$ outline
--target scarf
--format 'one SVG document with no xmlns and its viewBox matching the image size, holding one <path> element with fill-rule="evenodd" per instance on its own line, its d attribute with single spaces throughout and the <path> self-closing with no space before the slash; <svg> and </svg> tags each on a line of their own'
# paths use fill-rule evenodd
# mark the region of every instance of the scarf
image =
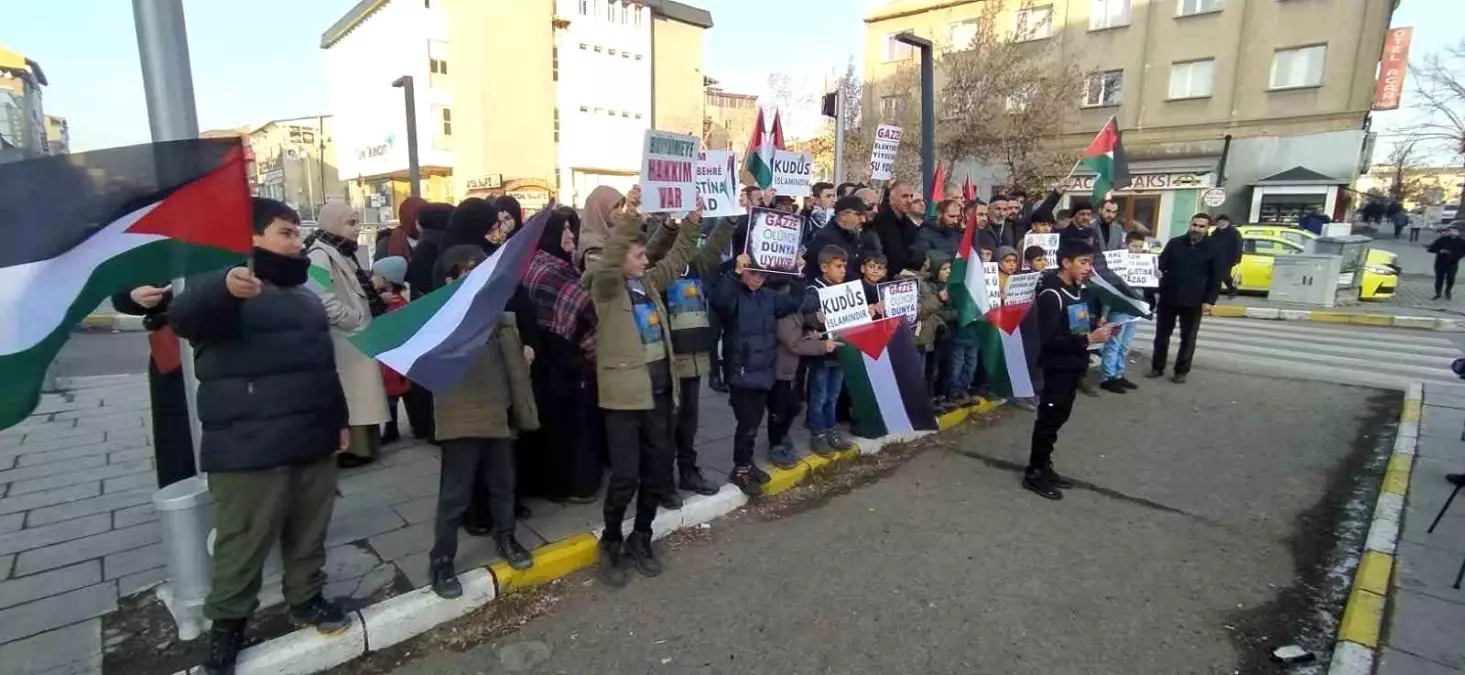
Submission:
<svg viewBox="0 0 1465 675">
<path fill-rule="evenodd" d="M 399 256 L 410 260 L 412 251 L 411 240 L 420 238 L 420 230 L 417 220 L 418 212 L 427 202 L 419 197 L 409 197 L 402 202 L 399 208 L 399 226 L 391 231 L 387 246 L 388 256 Z"/>
<path fill-rule="evenodd" d="M 358 282 L 364 294 L 369 306 L 371 316 L 375 317 L 384 314 L 387 308 L 385 302 L 376 291 L 372 283 L 370 273 L 360 268 L 356 261 L 356 253 L 359 247 L 357 243 L 321 229 L 318 229 L 307 238 L 305 245 L 307 249 L 313 244 L 318 242 L 324 246 L 334 249 L 351 262 Z"/>
<path fill-rule="evenodd" d="M 536 308 L 536 320 L 540 327 L 557 335 L 578 346 L 589 363 L 594 361 L 597 317 L 589 294 L 579 283 L 580 275 L 571 264 L 543 250 L 535 253 L 520 283 L 529 294 Z"/>
<path fill-rule="evenodd" d="M 286 288 L 302 285 L 307 279 L 311 261 L 303 255 L 292 257 L 280 255 L 259 247 L 254 247 L 252 252 L 253 272 L 257 277 L 278 287 Z"/>
</svg>

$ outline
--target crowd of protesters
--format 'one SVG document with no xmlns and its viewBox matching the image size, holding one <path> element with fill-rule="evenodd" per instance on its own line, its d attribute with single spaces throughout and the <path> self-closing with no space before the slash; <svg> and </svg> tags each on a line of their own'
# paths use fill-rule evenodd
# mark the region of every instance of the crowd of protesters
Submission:
<svg viewBox="0 0 1465 675">
<path fill-rule="evenodd" d="M 454 566 L 459 530 L 491 538 L 508 565 L 525 570 L 535 561 L 514 536 L 516 520 L 531 517 L 523 498 L 604 505 L 599 575 L 610 586 L 625 585 L 630 568 L 654 577 L 663 567 L 652 546 L 651 526 L 658 509 L 681 508 L 681 490 L 711 495 L 720 488 L 701 471 L 696 443 L 703 384 L 727 397 L 736 419 L 731 484 L 754 496 L 771 477 L 753 459 L 766 412 L 769 463 L 791 468 L 805 450 L 825 456 L 851 448 L 836 339 L 825 330 L 817 289 L 858 279 L 866 284 L 873 317 L 884 313 L 875 285 L 898 278 L 917 279 L 921 302 L 914 326 L 929 393 L 940 413 L 970 404 L 989 392 L 976 326 L 959 321 L 950 270 L 968 233 L 982 261 L 998 262 L 1002 284 L 1021 268 L 1044 273 L 1030 327 L 1029 364 L 1039 395 L 1013 402 L 1037 414 L 1025 487 L 1055 500 L 1070 483 L 1051 468 L 1051 450 L 1088 368 L 1090 344 L 1103 346 L 1102 388 L 1119 394 L 1136 387 L 1123 376 L 1132 327 L 1118 310 L 1102 308 L 1082 290 L 1097 251 L 1143 246 L 1148 229 L 1118 221 L 1114 202 L 1055 211 L 1057 191 L 1035 201 L 1016 190 L 986 200 L 943 199 L 929 209 L 911 183 L 897 179 L 878 191 L 865 185 L 817 183 L 803 203 L 749 186 L 739 204 L 803 214 L 803 275 L 770 274 L 753 268 L 747 255 L 748 217 L 644 216 L 638 191 L 597 187 L 581 209 L 554 207 L 502 319 L 461 379 L 450 391 L 432 392 L 365 356 L 348 341 L 376 320 L 469 273 L 521 230 L 524 214 L 514 198 L 467 199 L 455 206 L 407 199 L 371 254 L 358 248 L 359 214 L 342 203 L 325 205 L 318 230 L 302 241 L 297 213 L 277 201 L 255 199 L 252 263 L 193 279 L 176 298 L 167 288 L 141 286 L 117 298 L 137 313 L 154 314 L 196 348 L 201 457 L 215 500 L 214 584 L 204 610 L 212 622 L 207 672 L 228 673 L 244 643 L 244 623 L 257 604 L 261 568 L 274 540 L 284 543 L 284 591 L 291 619 L 333 633 L 350 625 L 343 610 L 322 597 L 324 544 L 338 469 L 370 464 L 387 444 L 407 434 L 440 447 L 441 477 L 429 573 L 433 591 L 448 599 L 463 594 Z M 1182 332 L 1175 380 L 1183 382 L 1202 309 L 1216 300 L 1223 246 L 1210 246 L 1199 214 L 1189 233 L 1170 242 L 1161 258 L 1160 333 L 1166 343 L 1177 320 Z M 1041 247 L 1022 247 L 1026 233 L 1060 233 L 1057 269 Z M 810 439 L 807 449 L 795 447 L 788 433 L 802 414 Z M 1161 344 L 1151 375 L 1165 370 Z M 631 532 L 622 528 L 634 501 Z"/>
</svg>

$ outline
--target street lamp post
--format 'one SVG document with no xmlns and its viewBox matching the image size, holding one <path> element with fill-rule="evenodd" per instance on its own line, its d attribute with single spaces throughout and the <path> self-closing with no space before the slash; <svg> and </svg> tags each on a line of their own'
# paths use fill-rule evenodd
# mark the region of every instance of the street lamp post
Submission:
<svg viewBox="0 0 1465 675">
<path fill-rule="evenodd" d="M 416 117 L 414 81 L 412 76 L 408 75 L 399 78 L 392 83 L 393 87 L 404 88 L 408 151 L 410 195 L 414 197 L 420 197 L 420 168 L 418 154 L 417 121 Z"/>
<path fill-rule="evenodd" d="M 934 217 L 936 206 L 933 200 L 935 186 L 933 184 L 935 160 L 934 113 L 934 78 L 933 43 L 928 39 L 919 37 L 908 31 L 896 35 L 895 40 L 920 50 L 922 159 L 922 179 L 927 206 L 927 217 Z"/>
</svg>

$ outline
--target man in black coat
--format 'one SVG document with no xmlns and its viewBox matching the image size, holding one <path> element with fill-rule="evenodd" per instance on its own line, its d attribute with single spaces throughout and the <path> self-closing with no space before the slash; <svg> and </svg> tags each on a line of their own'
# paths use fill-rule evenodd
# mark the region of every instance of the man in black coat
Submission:
<svg viewBox="0 0 1465 675">
<path fill-rule="evenodd" d="M 1217 250 L 1217 254 L 1224 269 L 1220 282 L 1226 287 L 1229 297 L 1234 298 L 1237 292 L 1236 285 L 1230 273 L 1233 266 L 1240 262 L 1242 254 L 1242 245 L 1241 236 L 1231 222 L 1228 216 L 1223 214 L 1216 217 L 1215 226 L 1209 235 L 1212 244 Z"/>
<path fill-rule="evenodd" d="M 320 299 L 304 286 L 311 262 L 303 256 L 298 214 L 275 200 L 253 199 L 254 247 L 249 268 L 241 266 L 193 278 L 172 304 L 169 320 L 177 334 L 194 344 L 198 413 L 202 428 L 200 460 L 214 501 L 215 542 L 212 563 L 212 584 L 203 612 L 212 622 L 205 673 L 230 673 L 243 645 L 246 620 L 258 604 L 262 565 L 276 541 L 281 542 L 284 564 L 283 592 L 292 622 L 329 634 L 347 630 L 352 621 L 341 609 L 323 598 L 326 535 L 335 497 L 337 467 L 333 455 L 345 450 L 348 441 L 346 400 L 335 367 L 334 349 L 328 319 Z"/>
<path fill-rule="evenodd" d="M 1219 294 L 1220 280 L 1228 261 L 1206 233 L 1212 223 L 1208 214 L 1197 213 L 1191 219 L 1188 233 L 1174 238 L 1168 242 L 1158 261 L 1160 276 L 1158 321 L 1152 358 L 1152 368 L 1147 377 L 1158 378 L 1163 376 L 1171 336 L 1178 320 L 1181 330 L 1180 347 L 1176 357 L 1172 382 L 1183 384 L 1191 367 L 1199 325 L 1203 314 L 1209 313 Z"/>
<path fill-rule="evenodd" d="M 1460 238 L 1458 226 L 1452 224 L 1427 248 L 1428 252 L 1435 254 L 1434 268 L 1435 276 L 1433 300 L 1440 300 L 1442 292 L 1445 299 L 1452 299 L 1452 292 L 1459 264 L 1465 253 L 1465 239 Z"/>
<path fill-rule="evenodd" d="M 812 280 L 820 277 L 819 254 L 827 246 L 833 245 L 842 248 L 848 254 L 847 269 L 858 270 L 867 254 L 883 252 L 880 240 L 876 233 L 864 228 L 863 223 L 868 211 L 866 204 L 860 197 L 848 196 L 836 201 L 832 225 L 820 229 L 810 241 L 805 251 L 806 265 L 804 271 L 805 280 Z"/>
<path fill-rule="evenodd" d="M 910 250 L 920 223 L 911 221 L 908 215 L 914 195 L 911 185 L 908 181 L 898 180 L 892 183 L 886 195 L 886 202 L 882 204 L 871 226 L 879 238 L 882 251 L 888 260 L 887 271 L 888 278 L 907 268 L 907 264 L 910 258 Z M 851 270 L 859 270 L 855 261 L 850 260 Z"/>
</svg>

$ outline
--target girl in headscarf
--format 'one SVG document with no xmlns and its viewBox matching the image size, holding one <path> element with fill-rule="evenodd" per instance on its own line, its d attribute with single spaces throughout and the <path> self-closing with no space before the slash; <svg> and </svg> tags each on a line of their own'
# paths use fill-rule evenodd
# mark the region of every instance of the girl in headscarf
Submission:
<svg viewBox="0 0 1465 675">
<path fill-rule="evenodd" d="M 380 451 L 380 426 L 389 420 L 385 390 L 377 363 L 348 342 L 349 338 L 364 329 L 374 317 L 385 312 L 386 302 L 375 289 L 369 274 L 361 268 L 357 258 L 360 215 L 345 202 L 328 202 L 319 214 L 319 229 L 309 237 L 306 252 L 312 265 L 329 271 L 332 282 L 330 288 L 317 288 L 331 325 L 337 372 L 346 395 L 349 412 L 350 442 L 346 453 L 338 456 L 340 466 L 347 469 L 374 461 Z"/>
<path fill-rule="evenodd" d="M 641 192 L 639 186 L 634 186 L 624 198 L 618 191 L 611 187 L 602 185 L 595 188 L 586 199 L 583 225 L 578 246 L 579 258 L 582 262 L 582 267 L 588 268 L 594 260 L 599 259 L 599 254 L 609 237 L 612 214 L 622 205 L 628 203 L 639 209 Z"/>
<path fill-rule="evenodd" d="M 494 205 L 500 210 L 500 219 L 508 218 L 513 220 L 515 229 L 522 228 L 524 220 L 522 207 L 518 200 L 511 196 L 505 195 L 494 199 Z"/>
<path fill-rule="evenodd" d="M 540 334 L 541 351 L 530 368 L 541 417 L 540 431 L 524 435 L 519 441 L 519 484 L 523 495 L 545 498 L 555 502 L 594 503 L 604 473 L 596 430 L 601 428 L 595 394 L 594 369 L 596 314 L 587 290 L 580 285 L 581 271 L 574 263 L 580 220 L 573 207 L 557 207 L 541 235 L 538 249 L 521 281 L 532 302 Z"/>
<path fill-rule="evenodd" d="M 401 257 L 410 262 L 414 250 L 421 235 L 418 223 L 418 212 L 428 203 L 420 197 L 411 196 L 402 201 L 398 209 L 399 223 L 398 227 L 392 229 L 383 246 L 379 246 L 375 257 L 376 261 L 391 256 Z"/>
</svg>

